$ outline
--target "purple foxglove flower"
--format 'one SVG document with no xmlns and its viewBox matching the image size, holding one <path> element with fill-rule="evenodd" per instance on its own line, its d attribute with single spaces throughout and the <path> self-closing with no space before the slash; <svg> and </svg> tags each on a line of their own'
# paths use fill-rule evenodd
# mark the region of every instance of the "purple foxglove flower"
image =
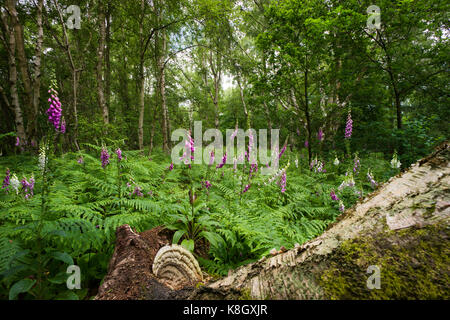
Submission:
<svg viewBox="0 0 450 320">
<path fill-rule="evenodd" d="M 77 163 L 82 164 L 84 163 L 84 161 L 83 157 L 80 156 L 77 160 Z"/>
<path fill-rule="evenodd" d="M 64 119 L 63 120 L 60 127 L 60 132 L 64 134 L 66 131 L 66 123 Z"/>
<path fill-rule="evenodd" d="M 345 211 L 345 207 L 342 201 L 339 201 L 339 211 L 344 212 Z"/>
<path fill-rule="evenodd" d="M 225 153 L 222 159 L 222 162 L 216 166 L 216 169 L 220 169 L 221 168 L 225 165 L 227 158 L 227 154 Z"/>
<path fill-rule="evenodd" d="M 249 189 L 251 185 L 249 184 L 247 184 L 242 192 L 242 194 L 247 192 Z"/>
<path fill-rule="evenodd" d="M 118 148 L 115 152 L 117 155 L 119 162 L 123 159 L 122 154 L 122 152 L 120 148 Z"/>
<path fill-rule="evenodd" d="M 280 184 L 282 194 L 283 193 L 286 191 L 286 176 L 287 178 L 286 172 L 284 172 L 281 177 Z"/>
<path fill-rule="evenodd" d="M 340 200 L 335 193 L 335 191 L 333 190 L 331 190 L 330 195 L 333 201 L 338 201 Z"/>
<path fill-rule="evenodd" d="M 52 88 L 48 91 L 52 90 L 54 94 L 51 94 L 51 98 L 49 98 L 50 105 L 48 110 L 46 112 L 49 121 L 54 127 L 56 131 L 59 131 L 63 133 L 65 132 L 66 128 L 65 122 L 61 123 L 61 115 L 62 113 L 61 104 L 58 97 L 57 96 L 57 92 Z"/>
<path fill-rule="evenodd" d="M 206 181 L 202 182 L 203 186 L 207 189 L 209 189 L 212 185 L 208 180 L 204 180 Z"/>
<path fill-rule="evenodd" d="M 109 156 L 108 151 L 105 147 L 103 147 L 101 153 L 101 164 L 104 169 L 109 163 L 110 154 Z"/>
<path fill-rule="evenodd" d="M 368 180 L 371 184 L 372 188 L 374 188 L 378 186 L 378 184 L 375 180 L 369 168 L 367 175 L 367 178 Z"/>
<path fill-rule="evenodd" d="M 249 131 L 249 138 L 248 151 L 246 155 L 247 161 L 250 161 L 250 157 L 252 149 L 253 149 L 254 143 L 254 138 L 251 131 Z"/>
<path fill-rule="evenodd" d="M 306 140 L 304 145 L 306 149 L 307 147 L 308 149 L 309 144 L 308 140 Z"/>
<path fill-rule="evenodd" d="M 35 182 L 34 177 L 32 176 L 29 181 L 24 177 L 20 182 L 22 185 L 22 191 L 23 191 L 25 195 L 25 199 L 28 199 L 34 195 L 34 191 L 33 193 Z"/>
<path fill-rule="evenodd" d="M 142 197 L 144 196 L 142 192 L 142 190 L 139 186 L 135 186 L 135 188 L 133 192 L 131 193 L 134 195 L 138 195 L 136 196 Z"/>
<path fill-rule="evenodd" d="M 171 163 L 168 169 L 170 170 L 168 171 L 172 171 L 174 167 L 174 165 L 175 164 Z"/>
<path fill-rule="evenodd" d="M 360 167 L 360 161 L 358 157 L 355 157 L 354 162 L 353 172 L 357 175 L 359 173 Z"/>
<path fill-rule="evenodd" d="M 20 141 L 19 137 L 16 137 L 16 141 L 15 146 L 19 146 L 20 145 Z"/>
<path fill-rule="evenodd" d="M 215 155 L 214 156 L 214 151 L 211 151 L 209 165 L 210 166 L 214 163 Z"/>
<path fill-rule="evenodd" d="M 287 146 L 286 145 L 284 146 L 283 147 L 280 153 L 279 154 L 278 159 L 281 159 L 282 156 L 286 150 Z"/>
<path fill-rule="evenodd" d="M 187 135 L 187 138 L 185 142 L 185 148 L 183 154 L 180 158 L 181 161 L 185 160 L 184 161 L 184 163 L 189 166 L 190 169 L 191 167 L 190 162 L 191 160 L 191 163 L 194 159 L 194 151 L 195 153 L 194 141 L 192 137 L 191 136 L 190 131 Z M 189 150 L 190 153 L 190 161 L 188 157 L 187 159 L 187 154 Z"/>
<path fill-rule="evenodd" d="M 320 128 L 318 134 L 318 139 L 320 143 L 323 139 L 323 133 L 322 128 Z"/>
<path fill-rule="evenodd" d="M 6 171 L 6 175 L 2 185 L 2 189 L 6 189 L 7 194 L 9 190 L 10 180 L 10 171 L 8 168 Z"/>
<path fill-rule="evenodd" d="M 345 139 L 347 139 L 351 138 L 352 134 L 352 126 L 353 122 L 351 116 L 351 112 L 349 112 L 348 115 L 345 131 Z"/>
</svg>

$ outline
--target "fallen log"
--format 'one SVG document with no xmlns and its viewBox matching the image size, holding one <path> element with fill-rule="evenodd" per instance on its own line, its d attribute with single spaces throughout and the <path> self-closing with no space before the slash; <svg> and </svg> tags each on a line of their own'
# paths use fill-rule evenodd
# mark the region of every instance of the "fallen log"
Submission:
<svg viewBox="0 0 450 320">
<path fill-rule="evenodd" d="M 165 245 L 159 240 L 160 246 L 145 249 L 145 240 L 125 226 L 119 227 L 117 243 L 108 274 L 99 290 L 98 299 L 134 298 L 143 299 L 450 299 L 449 252 L 450 191 L 449 164 L 450 153 L 448 143 L 443 143 L 432 155 L 419 161 L 404 172 L 392 178 L 373 193 L 348 210 L 319 237 L 293 249 L 239 268 L 230 273 L 227 277 L 198 286 L 175 291 L 162 284 L 151 272 L 154 251 Z M 114 277 L 124 272 L 130 281 L 125 293 L 107 295 L 108 290 L 114 291 Z M 133 270 L 133 262 L 143 257 L 140 252 L 152 251 L 146 258 L 146 262 Z"/>
</svg>

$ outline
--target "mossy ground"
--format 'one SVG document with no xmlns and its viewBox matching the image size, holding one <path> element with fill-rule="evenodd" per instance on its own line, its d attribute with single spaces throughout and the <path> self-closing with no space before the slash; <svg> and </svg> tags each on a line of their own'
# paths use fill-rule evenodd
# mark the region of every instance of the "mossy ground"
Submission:
<svg viewBox="0 0 450 320">
<path fill-rule="evenodd" d="M 450 299 L 450 282 L 449 269 L 450 263 L 448 242 L 450 230 L 449 225 L 443 225 L 384 232 L 373 237 L 367 236 L 356 239 L 345 241 L 329 259 L 330 265 L 320 276 L 319 282 L 329 299 Z M 367 280 L 373 273 L 367 273 L 367 268 L 371 265 L 377 265 L 381 270 L 380 289 L 368 289 Z"/>
</svg>

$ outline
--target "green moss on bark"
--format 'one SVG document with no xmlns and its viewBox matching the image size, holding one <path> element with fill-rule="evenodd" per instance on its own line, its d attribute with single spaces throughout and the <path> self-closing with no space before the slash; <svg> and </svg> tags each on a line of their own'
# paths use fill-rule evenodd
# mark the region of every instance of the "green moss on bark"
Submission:
<svg viewBox="0 0 450 320">
<path fill-rule="evenodd" d="M 450 299 L 449 261 L 449 228 L 447 224 L 438 226 L 429 226 L 418 229 L 411 228 L 398 231 L 385 232 L 372 237 L 368 236 L 346 241 L 328 259 L 329 263 L 327 268 L 319 275 L 319 282 L 325 293 L 326 298 L 335 299 Z M 380 289 L 367 289 L 367 280 L 373 273 L 367 273 L 367 268 L 371 265 L 379 266 L 381 273 L 381 284 Z"/>
</svg>

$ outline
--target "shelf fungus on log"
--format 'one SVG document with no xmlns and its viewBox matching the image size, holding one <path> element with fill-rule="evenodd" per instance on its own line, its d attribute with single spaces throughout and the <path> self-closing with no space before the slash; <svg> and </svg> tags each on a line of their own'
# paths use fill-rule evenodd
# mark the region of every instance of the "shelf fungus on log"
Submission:
<svg viewBox="0 0 450 320">
<path fill-rule="evenodd" d="M 198 283 L 203 281 L 202 273 L 199 265 L 193 254 L 181 246 L 174 244 L 162 247 L 158 252 L 155 257 L 152 268 L 154 274 L 159 281 L 174 290 L 178 290 L 188 286 L 194 286 Z"/>
</svg>

